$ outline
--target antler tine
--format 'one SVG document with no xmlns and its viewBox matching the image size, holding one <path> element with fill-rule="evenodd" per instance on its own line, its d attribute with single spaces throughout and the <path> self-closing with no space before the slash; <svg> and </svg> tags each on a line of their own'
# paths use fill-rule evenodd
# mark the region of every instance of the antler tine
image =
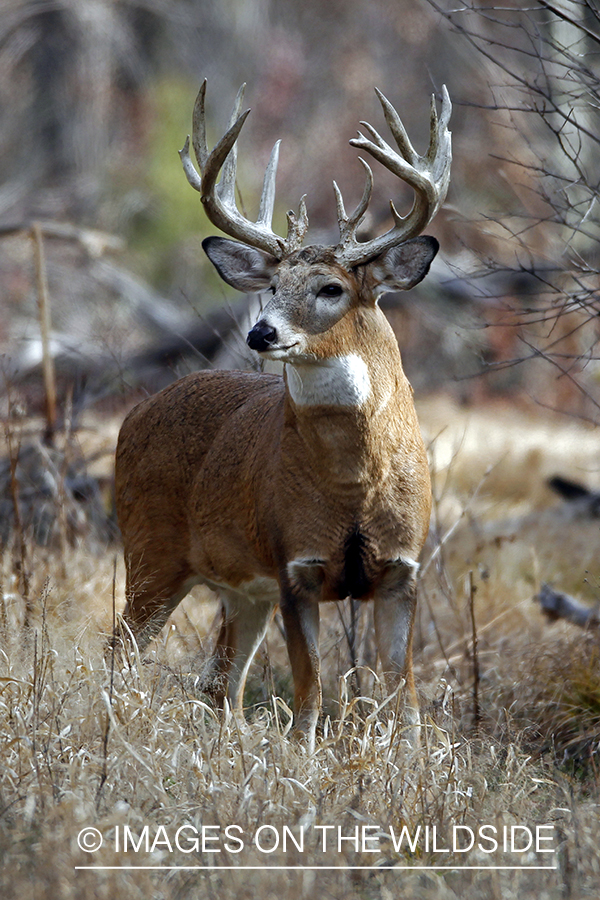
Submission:
<svg viewBox="0 0 600 900">
<path fill-rule="evenodd" d="M 342 232 L 342 228 L 347 221 L 347 215 L 346 213 L 342 195 L 335 179 L 333 182 L 333 186 L 336 202 L 336 207 L 338 222 L 340 229 L 340 237 Z"/>
<path fill-rule="evenodd" d="M 237 166 L 237 144 L 235 140 L 223 163 L 221 179 L 217 187 L 218 194 L 224 206 L 235 208 L 235 197 Z M 241 116 L 242 104 L 246 85 L 244 82 L 239 89 L 235 100 L 228 127 L 228 130 L 234 128 Z"/>
<path fill-rule="evenodd" d="M 452 106 L 446 86 L 442 84 L 442 105 L 440 115 L 438 120 L 435 98 L 432 94 L 431 103 L 430 143 L 427 155 L 427 159 L 435 165 L 436 161 L 436 154 L 439 159 L 443 159 L 444 154 L 451 154 L 451 135 L 447 127 L 451 114 Z M 447 177 L 449 178 L 449 167 L 448 165 Z M 441 147 L 442 153 L 437 149 Z"/>
<path fill-rule="evenodd" d="M 192 142 L 196 158 L 202 172 L 204 169 L 209 155 L 206 136 L 205 99 L 207 83 L 207 79 L 204 79 L 195 101 L 192 118 Z"/>
<path fill-rule="evenodd" d="M 273 147 L 265 172 L 258 216 L 257 224 L 271 228 L 274 209 L 276 182 L 276 178 L 279 156 L 280 141 L 278 140 Z"/>
<path fill-rule="evenodd" d="M 201 177 L 197 172 L 191 160 L 189 153 L 189 135 L 183 148 L 179 153 L 185 173 L 191 186 L 202 194 L 202 201 L 209 192 L 213 190 L 218 174 L 234 145 L 250 110 L 236 118 L 232 116 L 232 123 L 226 133 L 209 155 L 206 138 L 205 104 L 206 79 L 200 89 L 194 106 L 192 142 L 197 161 L 201 171 Z"/>
<path fill-rule="evenodd" d="M 411 144 L 404 126 L 396 110 L 380 91 L 375 89 L 382 106 L 386 122 L 398 147 L 397 151 L 387 144 L 375 129 L 367 123 L 361 123 L 370 135 L 370 139 L 361 133 L 350 141 L 351 145 L 367 152 L 412 188 L 415 193 L 413 207 L 407 216 L 401 218 L 392 201 L 390 204 L 394 225 L 387 233 L 367 242 L 358 242 L 355 235 L 358 221 L 354 222 L 352 232 L 345 226 L 340 225 L 341 239 L 336 252 L 341 262 L 346 265 L 357 265 L 368 261 L 400 243 L 418 235 L 433 217 L 445 199 L 449 182 L 451 159 L 451 135 L 447 127 L 451 112 L 450 98 L 444 85 L 442 92 L 442 107 L 439 120 L 434 96 L 432 100 L 429 149 L 424 157 L 418 155 Z M 338 219 L 340 208 L 343 214 L 343 206 L 338 204 Z M 366 205 L 361 212 L 361 217 L 366 210 Z"/>
<path fill-rule="evenodd" d="M 189 154 L 189 136 L 180 154 L 185 174 L 191 186 L 201 193 L 201 199 L 209 220 L 223 232 L 249 245 L 263 250 L 280 259 L 287 255 L 300 246 L 308 228 L 308 220 L 304 198 L 301 202 L 298 217 L 288 213 L 288 233 L 285 239 L 274 233 L 271 226 L 275 199 L 275 187 L 279 148 L 279 141 L 274 145 L 265 173 L 257 221 L 253 222 L 245 218 L 237 209 L 235 198 L 237 159 L 237 140 L 250 110 L 241 113 L 245 84 L 238 92 L 227 131 L 210 153 L 207 146 L 205 105 L 206 79 L 201 86 L 194 106 L 192 143 L 201 174 L 196 171 Z M 221 181 L 216 182 L 221 171 Z"/>
<path fill-rule="evenodd" d="M 190 139 L 189 134 L 186 138 L 183 148 L 179 152 L 179 154 L 188 183 L 197 191 L 201 193 L 202 189 L 202 181 L 191 160 L 189 151 Z"/>
<path fill-rule="evenodd" d="M 306 195 L 302 195 L 297 216 L 293 211 L 288 211 L 286 215 L 288 226 L 288 235 L 286 241 L 286 245 L 289 249 L 287 253 L 301 246 L 308 229 L 309 223 L 306 204 Z"/>
<path fill-rule="evenodd" d="M 363 218 L 368 206 L 372 192 L 373 180 L 372 170 L 365 160 L 359 157 L 359 161 L 364 167 L 366 174 L 365 184 L 362 196 L 354 212 L 349 217 L 346 213 L 341 192 L 335 180 L 333 184 L 336 200 L 337 215 L 340 232 L 340 242 L 339 246 L 345 247 L 356 241 L 356 232 L 359 225 Z"/>
<path fill-rule="evenodd" d="M 382 106 L 386 122 L 394 138 L 402 156 L 406 160 L 412 165 L 416 163 L 419 157 L 414 149 L 403 124 L 396 110 L 379 89 L 375 90 Z M 433 104 L 435 104 L 434 98 L 432 97 Z"/>
</svg>

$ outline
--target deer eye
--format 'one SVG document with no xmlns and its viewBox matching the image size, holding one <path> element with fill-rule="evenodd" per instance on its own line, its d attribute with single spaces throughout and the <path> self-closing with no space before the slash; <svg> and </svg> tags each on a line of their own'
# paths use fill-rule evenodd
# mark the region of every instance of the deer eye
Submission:
<svg viewBox="0 0 600 900">
<path fill-rule="evenodd" d="M 340 296 L 344 292 L 341 286 L 337 284 L 328 284 L 319 289 L 318 295 L 330 298 L 335 298 Z"/>
</svg>

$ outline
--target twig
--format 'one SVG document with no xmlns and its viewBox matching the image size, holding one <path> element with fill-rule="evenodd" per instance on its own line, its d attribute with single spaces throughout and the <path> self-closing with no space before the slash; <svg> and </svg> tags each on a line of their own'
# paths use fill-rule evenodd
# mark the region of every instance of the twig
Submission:
<svg viewBox="0 0 600 900">
<path fill-rule="evenodd" d="M 116 633 L 116 579 L 117 559 L 115 555 L 113 562 L 112 599 L 112 633 L 110 663 L 110 680 L 108 700 L 109 709 L 112 710 L 113 698 L 116 643 L 115 635 Z M 102 771 L 98 788 L 96 795 L 96 808 L 98 809 L 103 788 L 107 780 L 108 772 L 108 744 L 111 722 L 110 711 L 107 713 L 103 737 L 103 756 Z"/>
<path fill-rule="evenodd" d="M 20 438 L 15 445 L 13 432 L 10 426 L 10 399 L 9 401 L 9 415 L 4 429 L 8 452 L 10 469 L 10 492 L 15 526 L 16 558 L 13 564 L 17 572 L 19 588 L 25 606 L 24 627 L 28 628 L 31 620 L 32 608 L 30 593 L 27 547 L 21 514 L 19 484 L 17 471 L 20 452 Z"/>
<path fill-rule="evenodd" d="M 480 673 L 478 650 L 478 639 L 474 607 L 474 600 L 476 589 L 473 579 L 473 571 L 469 570 L 469 607 L 471 623 L 472 643 L 473 688 L 473 718 L 474 730 L 478 732 L 480 725 L 481 717 L 479 691 Z"/>
<path fill-rule="evenodd" d="M 50 350 L 50 308 L 42 229 L 39 222 L 33 222 L 31 233 L 34 245 L 34 255 L 42 348 L 43 374 L 46 402 L 46 421 L 45 442 L 52 445 L 56 426 L 56 384 L 53 359 Z"/>
</svg>

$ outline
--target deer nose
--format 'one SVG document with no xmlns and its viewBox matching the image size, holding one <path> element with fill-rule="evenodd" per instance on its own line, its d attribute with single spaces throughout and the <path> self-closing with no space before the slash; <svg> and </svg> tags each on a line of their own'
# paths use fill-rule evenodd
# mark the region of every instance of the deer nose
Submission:
<svg viewBox="0 0 600 900">
<path fill-rule="evenodd" d="M 246 341 L 249 347 L 255 351 L 262 352 L 270 349 L 273 344 L 277 342 L 277 333 L 275 329 L 263 321 L 259 321 L 248 333 Z"/>
</svg>

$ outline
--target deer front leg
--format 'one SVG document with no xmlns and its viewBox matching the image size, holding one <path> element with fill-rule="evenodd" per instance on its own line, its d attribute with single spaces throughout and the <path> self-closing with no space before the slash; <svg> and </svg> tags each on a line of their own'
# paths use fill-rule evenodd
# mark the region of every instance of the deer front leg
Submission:
<svg viewBox="0 0 600 900">
<path fill-rule="evenodd" d="M 282 579 L 282 591 L 280 604 L 294 685 L 294 731 L 306 744 L 310 753 L 314 752 L 316 727 L 322 701 L 320 670 L 319 637 L 319 602 L 322 584 L 322 563 L 317 560 L 301 560 L 288 563 L 286 577 Z"/>
<path fill-rule="evenodd" d="M 401 681 L 405 682 L 405 700 L 403 710 L 403 720 L 408 727 L 408 735 L 413 742 L 418 738 L 416 727 L 419 723 L 419 709 L 412 667 L 412 637 L 416 607 L 416 576 L 418 569 L 418 564 L 410 558 L 402 558 L 390 562 L 383 579 L 375 595 L 374 606 L 374 618 L 377 647 L 387 689 L 391 693 L 396 690 Z"/>
</svg>

